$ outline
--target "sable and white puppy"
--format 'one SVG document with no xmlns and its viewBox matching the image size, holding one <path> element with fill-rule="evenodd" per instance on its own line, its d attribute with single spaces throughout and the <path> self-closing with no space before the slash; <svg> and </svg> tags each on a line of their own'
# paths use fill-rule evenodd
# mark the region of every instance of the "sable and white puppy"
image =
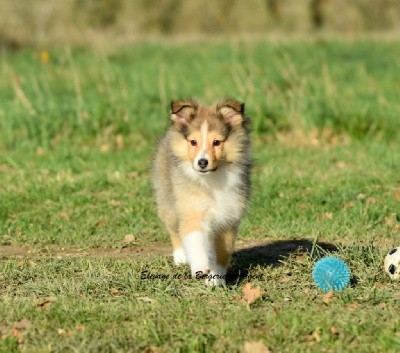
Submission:
<svg viewBox="0 0 400 353">
<path fill-rule="evenodd" d="M 225 283 L 225 277 L 240 222 L 248 203 L 250 184 L 250 171 L 251 165 L 248 120 L 244 113 L 244 104 L 232 99 L 226 99 L 213 106 L 204 106 L 194 99 L 190 99 L 171 102 L 170 128 L 159 143 L 153 166 L 153 181 L 159 216 L 169 231 L 173 247 L 173 256 L 175 264 L 188 263 L 191 269 L 192 277 L 204 277 L 208 285 L 219 285 Z"/>
</svg>

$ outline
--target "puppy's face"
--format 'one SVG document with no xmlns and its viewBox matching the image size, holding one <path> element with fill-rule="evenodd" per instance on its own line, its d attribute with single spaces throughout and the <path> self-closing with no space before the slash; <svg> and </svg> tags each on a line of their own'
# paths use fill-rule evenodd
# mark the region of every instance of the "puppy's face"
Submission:
<svg viewBox="0 0 400 353">
<path fill-rule="evenodd" d="M 189 160 L 193 169 L 198 173 L 203 175 L 215 172 L 224 162 L 228 162 L 235 149 L 233 136 L 236 131 L 243 130 L 244 118 L 244 104 L 238 102 L 233 100 L 225 100 L 216 106 L 207 107 L 201 106 L 193 99 L 183 101 L 175 101 L 171 103 L 171 119 L 173 128 L 176 135 L 173 142 L 173 148 L 176 155 L 184 160 Z"/>
</svg>

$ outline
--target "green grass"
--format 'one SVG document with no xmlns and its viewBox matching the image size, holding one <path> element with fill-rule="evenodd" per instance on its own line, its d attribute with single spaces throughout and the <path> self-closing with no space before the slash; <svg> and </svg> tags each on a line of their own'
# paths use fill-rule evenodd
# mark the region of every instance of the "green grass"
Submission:
<svg viewBox="0 0 400 353">
<path fill-rule="evenodd" d="M 383 256 L 398 240 L 400 229 L 399 119 L 400 43 L 363 42 L 350 43 L 330 42 L 279 44 L 264 43 L 198 44 L 180 45 L 144 44 L 108 53 L 57 49 L 49 50 L 49 63 L 41 62 L 39 51 L 2 52 L 0 70 L 0 314 L 0 352 L 170 352 L 241 352 L 245 342 L 260 340 L 274 352 L 399 352 L 400 342 L 397 314 L 399 295 L 397 282 L 390 282 L 382 270 Z M 240 229 L 240 240 L 253 248 L 239 251 L 233 260 L 228 288 L 206 288 L 202 281 L 185 279 L 188 267 L 174 268 L 169 253 L 168 236 L 156 216 L 149 178 L 149 166 L 155 143 L 167 124 L 169 99 L 194 95 L 208 102 L 227 95 L 244 100 L 253 124 L 253 190 L 250 209 Z M 353 275 L 352 286 L 327 301 L 312 282 L 310 275 L 315 259 L 334 247 L 349 264 Z M 249 306 L 240 301 L 246 281 L 262 289 L 262 297 Z M 140 279 L 143 272 L 168 277 L 163 279 Z M 136 238 L 128 244 L 124 239 L 128 233 Z M 17 324 L 26 318 L 30 324 Z"/>
</svg>

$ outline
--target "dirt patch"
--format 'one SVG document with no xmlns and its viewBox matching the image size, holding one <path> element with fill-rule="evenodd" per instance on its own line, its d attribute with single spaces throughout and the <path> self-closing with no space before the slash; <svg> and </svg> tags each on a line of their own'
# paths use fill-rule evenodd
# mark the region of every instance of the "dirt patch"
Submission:
<svg viewBox="0 0 400 353">
<path fill-rule="evenodd" d="M 53 246 L 44 246 L 40 247 L 9 245 L 4 246 L 0 246 L 0 259 L 25 258 L 33 259 L 56 258 L 124 258 L 138 259 L 160 255 L 171 255 L 171 245 L 166 243 L 142 246 L 131 246 L 123 248 L 72 248 Z M 294 251 L 310 252 L 312 248 L 312 242 L 306 239 L 292 240 L 263 239 L 261 240 L 241 240 L 237 241 L 234 259 L 251 258 L 257 259 L 257 263 L 270 264 L 277 262 L 281 258 L 287 256 Z M 319 246 L 331 251 L 335 250 L 335 246 L 328 243 L 318 243 Z"/>
<path fill-rule="evenodd" d="M 141 246 L 136 247 L 116 248 L 72 248 L 53 246 L 33 247 L 12 245 L 0 246 L 0 259 L 17 258 L 28 258 L 32 259 L 49 258 L 97 258 L 105 257 L 108 258 L 123 258 L 127 257 L 134 258 L 141 258 L 145 256 L 163 255 L 169 253 L 170 251 L 168 244 L 159 244 L 161 245 Z"/>
</svg>

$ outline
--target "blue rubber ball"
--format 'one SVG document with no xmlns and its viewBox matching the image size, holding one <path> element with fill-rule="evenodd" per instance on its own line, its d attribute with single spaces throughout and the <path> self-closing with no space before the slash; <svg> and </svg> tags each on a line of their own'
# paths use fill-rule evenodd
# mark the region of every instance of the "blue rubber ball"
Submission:
<svg viewBox="0 0 400 353">
<path fill-rule="evenodd" d="M 342 260 L 338 258 L 334 257 L 325 257 L 316 262 L 312 274 L 312 276 L 317 286 L 325 292 L 330 290 L 337 291 L 341 290 L 348 286 L 350 282 L 350 270 L 346 263 Z"/>
</svg>

